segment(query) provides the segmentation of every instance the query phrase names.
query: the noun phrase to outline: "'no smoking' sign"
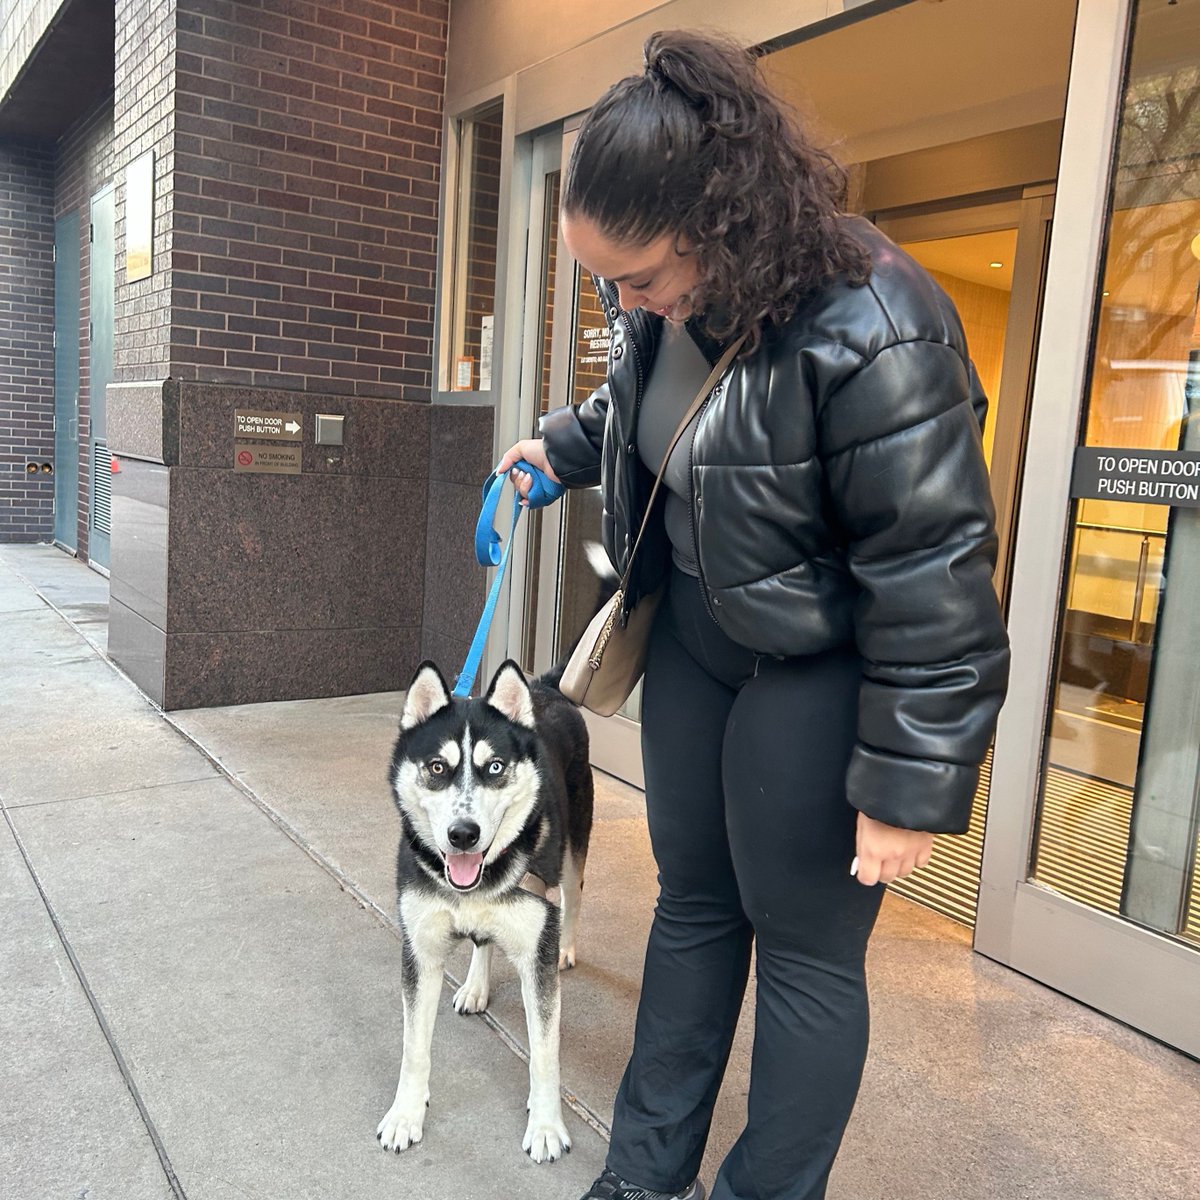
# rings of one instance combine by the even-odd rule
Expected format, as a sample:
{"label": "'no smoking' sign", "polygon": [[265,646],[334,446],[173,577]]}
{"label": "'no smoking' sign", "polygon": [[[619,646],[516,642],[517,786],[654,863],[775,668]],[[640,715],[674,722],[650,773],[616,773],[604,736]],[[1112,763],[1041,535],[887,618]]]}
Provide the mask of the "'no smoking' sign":
{"label": "'no smoking' sign", "polygon": [[234,472],[248,472],[298,475],[302,473],[302,446],[298,444],[288,445],[263,445],[238,442],[234,446],[233,466]]}

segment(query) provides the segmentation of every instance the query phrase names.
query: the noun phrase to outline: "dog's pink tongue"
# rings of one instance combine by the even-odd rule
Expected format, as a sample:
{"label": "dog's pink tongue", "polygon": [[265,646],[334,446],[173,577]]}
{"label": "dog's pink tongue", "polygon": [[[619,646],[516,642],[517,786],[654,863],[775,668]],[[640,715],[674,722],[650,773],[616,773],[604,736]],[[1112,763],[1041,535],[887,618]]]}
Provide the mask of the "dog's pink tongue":
{"label": "dog's pink tongue", "polygon": [[481,869],[483,853],[451,853],[446,856],[451,881],[456,885],[462,887],[467,887],[475,882]]}

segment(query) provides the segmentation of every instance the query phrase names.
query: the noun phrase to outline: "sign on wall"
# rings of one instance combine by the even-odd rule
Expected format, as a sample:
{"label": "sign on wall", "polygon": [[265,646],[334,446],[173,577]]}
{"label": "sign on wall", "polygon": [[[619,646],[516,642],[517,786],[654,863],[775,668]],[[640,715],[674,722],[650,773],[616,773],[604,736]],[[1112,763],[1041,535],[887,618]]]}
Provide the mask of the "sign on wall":
{"label": "sign on wall", "polygon": [[274,439],[288,441],[302,441],[302,414],[298,412],[286,412],[236,409],[234,436],[240,438]]}
{"label": "sign on wall", "polygon": [[297,445],[269,446],[246,442],[235,442],[233,468],[235,472],[279,473],[300,474],[302,470],[302,447]]}
{"label": "sign on wall", "polygon": [[1103,447],[1080,447],[1076,450],[1071,487],[1072,497],[1168,505],[1177,507],[1200,508],[1200,451],[1164,451]]}
{"label": "sign on wall", "polygon": [[154,155],[152,150],[144,153],[127,166],[126,173],[125,205],[126,225],[126,280],[131,282],[149,277],[153,269]]}

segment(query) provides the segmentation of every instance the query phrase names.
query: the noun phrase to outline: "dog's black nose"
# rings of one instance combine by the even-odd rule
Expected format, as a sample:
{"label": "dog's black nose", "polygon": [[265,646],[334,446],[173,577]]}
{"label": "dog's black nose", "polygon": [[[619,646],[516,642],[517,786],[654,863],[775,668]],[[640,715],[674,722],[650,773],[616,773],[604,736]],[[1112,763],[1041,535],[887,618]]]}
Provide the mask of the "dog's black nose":
{"label": "dog's black nose", "polygon": [[454,822],[448,829],[447,835],[451,845],[460,851],[470,851],[475,847],[480,835],[480,828],[476,823],[464,820]]}

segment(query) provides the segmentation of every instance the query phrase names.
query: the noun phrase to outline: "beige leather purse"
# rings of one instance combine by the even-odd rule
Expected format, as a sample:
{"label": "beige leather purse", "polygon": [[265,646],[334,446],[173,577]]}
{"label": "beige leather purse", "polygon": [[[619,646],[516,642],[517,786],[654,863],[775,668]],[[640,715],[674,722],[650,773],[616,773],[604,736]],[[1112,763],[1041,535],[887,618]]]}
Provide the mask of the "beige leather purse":
{"label": "beige leather purse", "polygon": [[641,598],[622,625],[621,613],[634,562],[669,459],[685,430],[745,341],[743,334],[728,347],[710,373],[679,424],[668,446],[648,501],[645,514],[618,589],[592,620],[569,658],[560,686],[561,693],[574,703],[602,716],[611,716],[625,703],[643,674],[651,629],[662,590]]}

